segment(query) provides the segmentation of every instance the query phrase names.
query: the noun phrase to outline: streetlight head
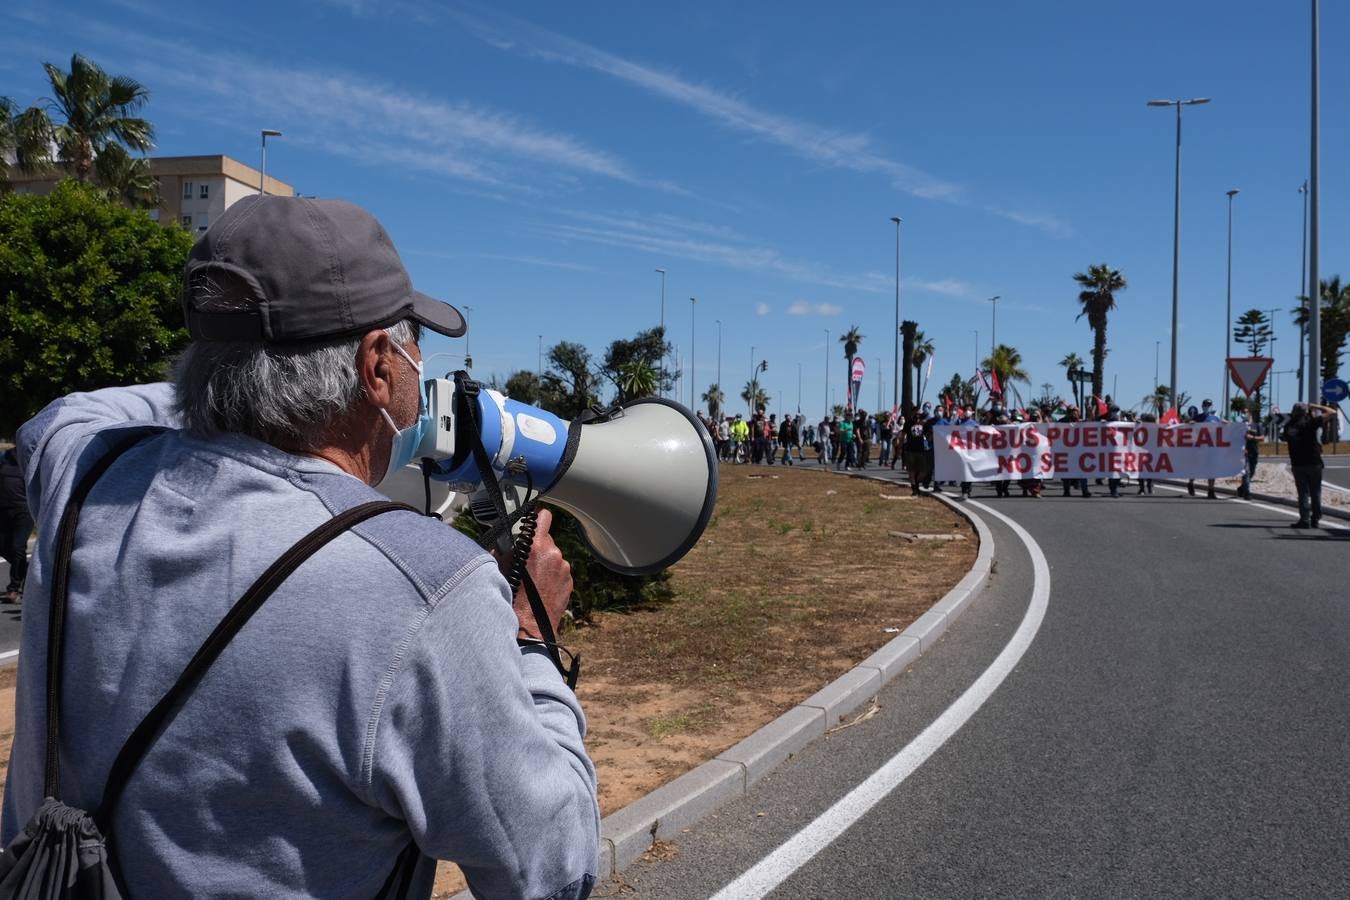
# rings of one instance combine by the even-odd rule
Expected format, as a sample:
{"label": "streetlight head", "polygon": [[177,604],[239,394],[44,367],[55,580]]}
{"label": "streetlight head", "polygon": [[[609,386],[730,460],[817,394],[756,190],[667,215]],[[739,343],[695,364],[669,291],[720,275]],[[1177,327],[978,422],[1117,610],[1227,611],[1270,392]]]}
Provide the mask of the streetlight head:
{"label": "streetlight head", "polygon": [[999,299],[1001,299],[1001,295],[996,295],[990,298],[989,297],[990,302],[996,301]]}
{"label": "streetlight head", "polygon": [[1240,189],[1233,189],[1226,192],[1227,196],[1231,198],[1240,193]]}
{"label": "streetlight head", "polygon": [[278,130],[272,129],[261,129],[261,135],[265,137],[269,136],[273,137],[277,137],[282,136],[282,132]]}
{"label": "streetlight head", "polygon": [[900,217],[891,217],[891,221],[898,225],[901,224],[902,220]]}
{"label": "streetlight head", "polygon": [[666,274],[666,270],[662,268],[655,268],[654,271],[661,274]]}
{"label": "streetlight head", "polygon": [[1163,100],[1151,100],[1147,102],[1147,106],[1158,107],[1165,107],[1174,105],[1177,101]]}
{"label": "streetlight head", "polygon": [[1211,103],[1211,98],[1204,97],[1202,98],[1195,98],[1183,101],[1186,105],[1201,105]]}

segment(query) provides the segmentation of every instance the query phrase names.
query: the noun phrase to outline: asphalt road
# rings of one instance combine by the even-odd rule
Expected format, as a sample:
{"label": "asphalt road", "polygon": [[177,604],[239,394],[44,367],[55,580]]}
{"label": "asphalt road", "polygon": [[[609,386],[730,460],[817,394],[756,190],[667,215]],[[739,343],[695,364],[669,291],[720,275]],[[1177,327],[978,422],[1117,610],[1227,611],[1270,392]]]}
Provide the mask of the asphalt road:
{"label": "asphalt road", "polygon": [[[980,500],[1023,524],[1046,555],[1051,571],[1048,610],[1025,656],[977,712],[905,780],[772,892],[774,897],[1350,897],[1350,766],[1350,603],[1333,588],[1350,550],[1350,531],[1291,531],[1287,514],[1235,501],[1194,499],[1160,492],[1152,497]],[[990,585],[931,652],[881,693],[879,714],[815,743],[735,802],[685,833],[663,860],[643,860],[624,874],[637,897],[710,897],[792,836],[903,749],[979,677],[1008,643],[1029,609],[1032,581],[1030,556],[1007,526],[986,515],[999,552]]]}
{"label": "asphalt road", "polygon": [[1346,492],[1350,492],[1350,455],[1324,457],[1325,466],[1323,475],[1324,487],[1331,486],[1333,491],[1337,486]]}

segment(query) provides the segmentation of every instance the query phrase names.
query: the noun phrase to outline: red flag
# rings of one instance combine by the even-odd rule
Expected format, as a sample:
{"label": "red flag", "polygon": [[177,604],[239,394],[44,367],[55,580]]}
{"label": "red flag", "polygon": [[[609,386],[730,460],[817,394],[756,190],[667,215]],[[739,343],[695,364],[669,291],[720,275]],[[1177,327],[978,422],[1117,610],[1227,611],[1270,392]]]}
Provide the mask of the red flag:
{"label": "red flag", "polygon": [[990,380],[990,388],[991,392],[997,392],[1002,394],[1002,387],[998,377],[997,372],[991,369],[989,374]]}
{"label": "red flag", "polygon": [[1179,424],[1180,418],[1175,407],[1171,407],[1159,418],[1159,423],[1169,425]]}

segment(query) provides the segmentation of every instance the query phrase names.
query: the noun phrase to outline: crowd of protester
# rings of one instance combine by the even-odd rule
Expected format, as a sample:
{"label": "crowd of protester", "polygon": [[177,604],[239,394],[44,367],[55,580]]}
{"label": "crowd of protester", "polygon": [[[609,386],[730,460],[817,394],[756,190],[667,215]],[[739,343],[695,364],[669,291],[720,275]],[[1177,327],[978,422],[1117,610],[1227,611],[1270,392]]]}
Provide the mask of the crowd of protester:
{"label": "crowd of protester", "polygon": [[[824,416],[818,423],[808,422],[802,414],[778,416],[761,407],[747,420],[740,412],[712,421],[698,414],[713,439],[721,461],[736,464],[791,465],[808,462],[841,470],[862,470],[871,467],[906,471],[913,496],[924,490],[942,492],[944,483],[934,480],[934,429],[941,426],[1006,425],[1022,423],[1094,421],[1158,423],[1158,415],[1121,409],[1109,395],[1091,397],[1082,407],[1065,403],[1034,405],[1017,409],[1007,408],[997,392],[983,408],[947,403],[923,403],[910,418],[897,413],[870,415],[862,408],[851,414]],[[1320,448],[1317,453],[1317,485],[1313,490],[1312,453],[1303,439],[1297,451],[1290,441],[1291,463],[1304,473],[1308,497],[1304,501],[1304,483],[1298,485],[1303,522],[1315,522],[1320,515]],[[1245,469],[1238,495],[1249,498],[1265,429],[1255,412],[1238,414],[1234,421],[1246,422]],[[1046,490],[1045,479],[1007,477],[989,482],[996,496],[1010,496],[1015,485],[1021,496],[1040,498]],[[1286,440],[1308,434],[1307,416],[1313,416],[1319,428],[1324,407],[1316,407],[1317,413],[1299,404],[1290,425],[1279,431]],[[1199,408],[1190,405],[1184,416],[1164,417],[1164,422],[1220,422],[1211,400],[1206,399]],[[1093,496],[1088,479],[1060,479],[1062,496]],[[1120,497],[1124,480],[1120,476],[1094,479],[1112,497]],[[964,500],[972,494],[972,482],[946,482]],[[1136,479],[1136,494],[1153,495],[1153,479]],[[1207,479],[1205,497],[1216,499],[1215,479]],[[1195,480],[1188,482],[1188,494],[1196,496]],[[815,456],[807,457],[803,448],[812,448]]]}

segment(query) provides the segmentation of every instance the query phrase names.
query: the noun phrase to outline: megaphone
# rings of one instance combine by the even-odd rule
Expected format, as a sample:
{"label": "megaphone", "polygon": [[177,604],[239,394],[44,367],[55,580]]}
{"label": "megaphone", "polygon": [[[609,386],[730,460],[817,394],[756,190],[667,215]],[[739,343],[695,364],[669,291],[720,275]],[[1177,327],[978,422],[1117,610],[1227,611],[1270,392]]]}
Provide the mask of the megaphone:
{"label": "megaphone", "polygon": [[461,371],[454,380],[432,379],[426,385],[432,427],[423,436],[416,455],[425,462],[406,468],[379,488],[393,498],[445,514],[464,503],[481,523],[501,518],[491,485],[506,489],[508,511],[528,492],[538,492],[543,502],[564,509],[577,519],[583,540],[602,565],[622,574],[650,574],[674,564],[694,546],[706,527],[716,501],[718,483],[716,453],[708,432],[686,407],[661,398],[644,398],[569,422],[545,410],[512,399],[472,381]]}

